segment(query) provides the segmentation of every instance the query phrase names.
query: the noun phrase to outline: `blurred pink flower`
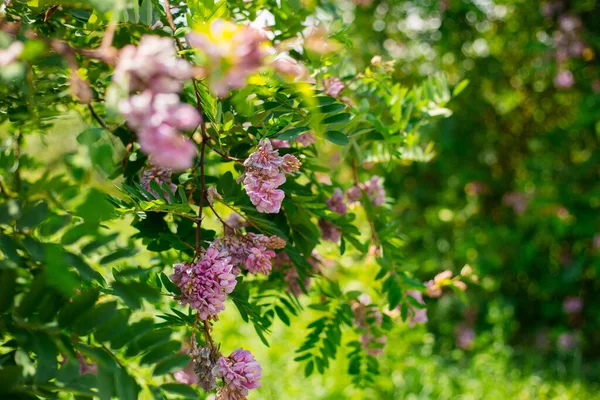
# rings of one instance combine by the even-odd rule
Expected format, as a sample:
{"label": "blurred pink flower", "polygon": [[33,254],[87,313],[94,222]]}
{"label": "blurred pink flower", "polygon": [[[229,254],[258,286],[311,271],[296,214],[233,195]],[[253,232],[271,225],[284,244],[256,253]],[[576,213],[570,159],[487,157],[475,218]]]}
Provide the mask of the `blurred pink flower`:
{"label": "blurred pink flower", "polygon": [[345,214],[347,211],[347,206],[344,200],[344,194],[340,188],[336,188],[333,193],[332,197],[327,199],[326,202],[327,205],[330,210],[339,214]]}
{"label": "blurred pink flower", "polygon": [[575,82],[573,75],[570,71],[566,70],[560,70],[557,74],[554,79],[554,84],[557,89],[567,89],[571,88],[574,84]]}
{"label": "blurred pink flower", "polygon": [[8,48],[4,49],[0,49],[0,67],[5,67],[11,64],[16,61],[23,51],[24,45],[21,41],[14,41]]}
{"label": "blurred pink flower", "polygon": [[563,302],[563,311],[567,314],[576,314],[581,312],[584,304],[582,299],[580,297],[576,296],[567,296]]}

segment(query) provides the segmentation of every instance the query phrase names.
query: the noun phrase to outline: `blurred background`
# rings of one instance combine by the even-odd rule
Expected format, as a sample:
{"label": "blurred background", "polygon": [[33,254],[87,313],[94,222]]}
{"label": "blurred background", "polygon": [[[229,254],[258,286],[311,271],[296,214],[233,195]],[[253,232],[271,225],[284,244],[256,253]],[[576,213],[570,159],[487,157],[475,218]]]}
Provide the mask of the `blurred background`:
{"label": "blurred background", "polygon": [[[407,162],[389,169],[375,167],[373,172],[385,177],[387,196],[395,200],[393,211],[402,222],[405,247],[405,266],[424,282],[446,268],[457,274],[468,263],[478,278],[478,284],[470,284],[463,298],[450,292],[437,299],[427,299],[429,322],[421,327],[398,326],[388,337],[388,345],[381,359],[382,372],[372,389],[357,390],[350,385],[343,356],[324,377],[312,377],[308,384],[289,350],[298,346],[311,316],[308,311],[289,328],[276,327],[270,350],[263,347],[248,327],[248,340],[256,340],[253,349],[266,367],[264,387],[255,398],[332,399],[509,399],[576,399],[599,398],[600,346],[600,137],[600,2],[593,0],[554,1],[510,0],[430,0],[398,1],[357,0],[332,3],[331,10],[348,23],[355,54],[347,56],[368,65],[373,55],[396,61],[395,79],[409,86],[440,70],[446,73],[453,85],[467,78],[471,84],[449,105],[455,114],[443,123],[426,128],[420,142],[434,141],[436,157],[428,163]],[[374,265],[354,265],[351,259],[342,258],[337,268],[352,270],[364,290],[376,269]],[[342,62],[329,70],[339,76],[351,76],[355,64]],[[245,328],[231,325],[231,333]],[[331,257],[339,257],[336,249],[331,248]]]}
{"label": "blurred background", "polygon": [[[470,85],[449,105],[454,115],[439,124],[423,127],[419,143],[435,142],[435,156],[428,162],[417,162],[408,158],[400,165],[373,165],[372,173],[383,177],[394,217],[401,221],[405,258],[401,264],[423,282],[448,269],[457,275],[467,263],[476,277],[464,293],[446,292],[437,299],[426,298],[428,323],[412,327],[401,322],[388,335],[386,351],[380,357],[380,374],[369,387],[357,388],[352,384],[343,348],[335,363],[323,376],[316,374],[304,379],[303,364],[292,361],[316,315],[308,308],[288,327],[277,321],[273,327],[269,348],[263,345],[251,325],[242,323],[234,306],[228,305],[215,332],[216,340],[235,344],[243,334],[244,347],[252,351],[264,367],[263,387],[249,396],[255,399],[600,399],[600,136],[600,0],[549,1],[523,0],[341,0],[320,2],[322,22],[343,20],[349,27],[344,35],[352,39],[352,54],[341,54],[336,63],[328,66],[328,72],[347,81],[370,64],[374,54],[395,62],[395,80],[409,87],[438,72],[444,72],[453,86],[467,78]],[[328,266],[324,274],[333,279],[345,279],[348,287],[366,291],[377,301],[376,264],[371,258],[364,262],[348,253],[340,257],[337,246],[319,248]],[[56,160],[83,164],[90,161],[63,159],[62,152],[77,148],[74,138],[68,145],[63,134],[67,130],[79,131],[86,126],[75,115],[44,138],[45,144],[28,143],[28,155],[52,166]],[[124,220],[119,226],[123,239],[136,232]]]}

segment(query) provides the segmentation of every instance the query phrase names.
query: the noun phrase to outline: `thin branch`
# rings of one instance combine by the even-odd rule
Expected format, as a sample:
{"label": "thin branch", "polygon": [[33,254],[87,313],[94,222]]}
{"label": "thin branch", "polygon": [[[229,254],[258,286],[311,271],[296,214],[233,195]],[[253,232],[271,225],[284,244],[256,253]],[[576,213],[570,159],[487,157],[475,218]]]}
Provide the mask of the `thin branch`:
{"label": "thin branch", "polygon": [[209,202],[207,202],[207,203],[215,216],[216,216],[223,225],[225,227],[229,229],[234,232],[236,232],[236,229],[232,228],[227,222],[223,220],[221,216],[218,214],[214,208],[214,206]]}
{"label": "thin branch", "polygon": [[243,163],[245,161],[242,159],[230,156],[229,155],[224,153],[217,149],[215,147],[208,143],[206,143],[207,148],[208,147],[224,159],[237,162],[239,163]]}
{"label": "thin branch", "polygon": [[107,124],[105,122],[96,112],[93,107],[91,103],[87,105],[87,106],[93,118],[105,129],[110,132],[111,131]]}
{"label": "thin branch", "polygon": [[[164,7],[166,14],[167,22],[168,20],[169,25],[173,31],[174,35],[177,29],[175,25],[173,17],[171,11],[171,6],[169,0],[164,0]],[[174,36],[178,48],[180,52],[184,50],[183,46],[179,38],[175,36]]]}

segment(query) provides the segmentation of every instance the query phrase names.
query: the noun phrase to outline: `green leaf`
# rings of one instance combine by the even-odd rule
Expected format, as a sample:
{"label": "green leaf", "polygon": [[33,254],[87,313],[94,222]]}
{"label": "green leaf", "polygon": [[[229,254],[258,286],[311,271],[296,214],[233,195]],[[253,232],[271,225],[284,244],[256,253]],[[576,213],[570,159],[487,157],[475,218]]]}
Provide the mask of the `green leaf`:
{"label": "green leaf", "polygon": [[191,359],[188,355],[175,355],[167,358],[157,364],[153,372],[153,376],[158,376],[183,369],[190,363]]}
{"label": "green leaf", "polygon": [[188,385],[177,383],[168,383],[161,385],[161,389],[167,392],[179,395],[189,399],[198,399],[198,392]]}
{"label": "green leaf", "polygon": [[154,330],[144,334],[128,346],[126,353],[125,352],[126,357],[132,357],[142,352],[146,352],[154,347],[165,343],[169,341],[171,334],[171,330],[164,328],[160,329]]}
{"label": "green leaf", "polygon": [[352,114],[348,113],[341,113],[326,118],[323,120],[323,124],[329,125],[330,124],[337,124],[349,122],[352,117]]}
{"label": "green leaf", "polygon": [[138,397],[138,393],[139,389],[134,379],[123,369],[119,368],[118,372],[114,375],[117,394],[118,400],[136,400]]}
{"label": "green leaf", "polygon": [[109,369],[103,366],[104,365],[99,365],[98,368],[97,382],[98,392],[98,396],[100,400],[110,400],[112,396],[114,388],[114,383],[113,372]]}
{"label": "green leaf", "polygon": [[45,275],[40,273],[33,281],[31,285],[29,290],[22,299],[17,309],[17,313],[20,317],[24,318],[28,318],[37,308],[42,298],[45,293],[46,285],[46,279]]}
{"label": "green leaf", "polygon": [[140,22],[145,25],[150,26],[148,25],[152,25],[153,21],[153,10],[152,1],[150,0],[143,0],[140,7]]}
{"label": "green leaf", "polygon": [[282,308],[278,306],[275,306],[274,309],[276,313],[283,323],[288,326],[290,325],[290,320],[289,318]]}
{"label": "green leaf", "polygon": [[305,376],[305,377],[309,377],[312,373],[314,369],[314,364],[313,360],[311,360],[306,364],[304,372]]}
{"label": "green leaf", "polygon": [[30,332],[31,337],[33,340],[35,353],[38,354],[35,380],[39,382],[46,382],[55,376],[58,370],[58,351],[55,343],[47,333],[39,331],[38,332]]}
{"label": "green leaf", "polygon": [[0,269],[0,314],[4,313],[10,309],[13,303],[14,297],[16,293],[16,280],[17,274],[14,269]]}
{"label": "green leaf", "polygon": [[22,378],[22,368],[19,366],[8,365],[4,365],[0,370],[0,393],[10,393],[15,388],[19,386]]}
{"label": "green leaf", "polygon": [[277,138],[281,140],[292,140],[299,136],[301,134],[311,129],[307,126],[303,126],[301,127],[295,127],[285,131],[283,133],[279,134]]}
{"label": "green leaf", "polygon": [[81,336],[87,335],[97,328],[99,326],[107,322],[116,314],[117,306],[117,302],[113,301],[105,302],[97,305],[87,311],[76,320],[73,327],[73,331]]}
{"label": "green leaf", "polygon": [[145,354],[140,361],[140,364],[148,365],[156,363],[173,355],[181,349],[181,343],[176,341],[170,341],[154,348]]}
{"label": "green leaf", "polygon": [[77,137],[77,142],[84,145],[90,146],[95,144],[102,136],[105,132],[104,128],[92,127],[94,128],[88,128],[82,131]]}
{"label": "green leaf", "polygon": [[127,329],[128,325],[128,321],[132,311],[125,309],[119,309],[111,319],[105,323],[100,325],[94,334],[95,339],[100,342],[105,342],[110,340],[114,337],[118,335]]}
{"label": "green leaf", "polygon": [[349,141],[348,137],[343,133],[338,131],[326,131],[324,134],[325,139],[335,144],[342,146],[346,145],[350,142]]}
{"label": "green leaf", "polygon": [[21,214],[22,216],[17,222],[16,227],[20,230],[30,230],[36,228],[46,217],[48,213],[48,207],[47,203],[42,200],[34,205],[30,206],[24,208]]}
{"label": "green leaf", "polygon": [[470,81],[467,79],[465,79],[458,83],[453,90],[452,96],[454,97],[457,96],[469,85]]}
{"label": "green leaf", "polygon": [[58,322],[61,327],[65,328],[70,326],[75,320],[78,317],[87,310],[94,306],[99,297],[99,293],[97,289],[87,289],[80,294],[75,296],[69,304],[63,308],[58,317]]}

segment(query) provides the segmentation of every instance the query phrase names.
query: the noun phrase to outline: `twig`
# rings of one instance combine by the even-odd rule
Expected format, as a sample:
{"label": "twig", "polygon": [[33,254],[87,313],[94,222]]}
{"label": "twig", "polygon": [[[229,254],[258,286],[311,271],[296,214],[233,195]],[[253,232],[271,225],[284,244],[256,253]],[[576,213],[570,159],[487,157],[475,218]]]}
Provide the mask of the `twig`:
{"label": "twig", "polygon": [[[169,25],[173,31],[174,35],[177,29],[175,25],[171,11],[171,6],[169,0],[164,0],[164,7],[166,14],[167,22],[168,20]],[[180,40],[178,37],[174,36],[178,48],[180,52],[184,50],[184,49]]]}
{"label": "twig", "polygon": [[91,103],[87,105],[90,112],[93,118],[105,129],[109,131],[110,131],[110,129],[103,119],[97,114],[93,107]]}
{"label": "twig", "polygon": [[209,201],[208,204],[213,213],[219,220],[223,225],[225,227],[229,229],[234,232],[237,230],[233,228],[227,223],[227,222],[223,220],[221,216],[217,213],[213,206]]}
{"label": "twig", "polygon": [[20,160],[22,144],[23,134],[20,130],[16,138],[16,148],[14,153],[15,157],[15,158],[18,162],[18,166],[16,169],[14,174],[16,191],[18,193],[20,193],[22,185],[22,182],[20,172]]}
{"label": "twig", "polygon": [[215,148],[215,147],[208,143],[206,143],[207,148],[208,147],[223,158],[224,159],[237,162],[239,163],[243,163],[245,161],[242,159],[230,156],[226,154]]}

